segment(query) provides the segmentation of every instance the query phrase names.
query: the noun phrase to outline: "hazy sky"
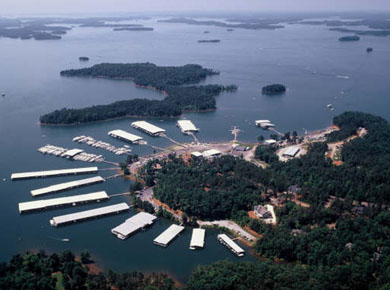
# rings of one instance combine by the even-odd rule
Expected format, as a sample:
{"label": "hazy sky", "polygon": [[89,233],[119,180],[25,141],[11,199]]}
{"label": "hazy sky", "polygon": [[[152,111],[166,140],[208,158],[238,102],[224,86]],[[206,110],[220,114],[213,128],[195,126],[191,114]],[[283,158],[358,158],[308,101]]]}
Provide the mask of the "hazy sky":
{"label": "hazy sky", "polygon": [[80,13],[141,12],[188,11],[193,10],[198,11],[216,11],[220,10],[241,11],[294,11],[323,11],[358,10],[362,11],[381,10],[390,10],[390,0],[0,0],[0,14],[27,13]]}

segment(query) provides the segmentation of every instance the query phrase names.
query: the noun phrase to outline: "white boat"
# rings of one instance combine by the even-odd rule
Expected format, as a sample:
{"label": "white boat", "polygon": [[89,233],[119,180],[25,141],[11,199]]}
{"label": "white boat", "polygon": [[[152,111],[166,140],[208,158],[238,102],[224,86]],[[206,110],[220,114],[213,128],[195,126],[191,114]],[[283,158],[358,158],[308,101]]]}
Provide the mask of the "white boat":
{"label": "white boat", "polygon": [[327,107],[328,108],[332,108],[334,106],[332,104],[328,104]]}

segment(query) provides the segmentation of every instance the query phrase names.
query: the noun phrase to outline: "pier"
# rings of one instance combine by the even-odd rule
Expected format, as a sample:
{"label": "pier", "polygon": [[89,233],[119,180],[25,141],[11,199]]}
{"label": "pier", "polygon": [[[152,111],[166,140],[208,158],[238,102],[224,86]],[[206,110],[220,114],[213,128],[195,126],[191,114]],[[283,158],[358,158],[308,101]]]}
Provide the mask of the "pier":
{"label": "pier", "polygon": [[32,201],[19,203],[19,213],[23,213],[31,211],[43,210],[55,207],[66,206],[72,205],[73,206],[83,203],[94,202],[92,201],[99,202],[110,198],[105,191],[101,191],[97,192],[72,196],[43,200]]}
{"label": "pier", "polygon": [[162,233],[156,238],[153,240],[154,244],[164,247],[167,247],[170,242],[181,232],[185,229],[185,227],[174,224],[171,225],[171,226]]}
{"label": "pier", "polygon": [[161,134],[166,132],[166,130],[156,126],[148,122],[144,121],[138,121],[131,123],[131,125],[132,127],[148,134],[152,136],[158,136]]}
{"label": "pier", "polygon": [[225,234],[219,234],[217,237],[221,244],[225,245],[227,247],[235,254],[239,257],[245,256],[244,255],[245,251],[240,247],[230,238]]}
{"label": "pier", "polygon": [[102,207],[90,210],[78,212],[70,214],[54,217],[50,220],[51,227],[52,226],[58,227],[57,226],[69,223],[75,222],[92,218],[111,214],[118,213],[128,210],[129,210],[130,206],[126,203],[121,203],[113,205],[104,207]]}
{"label": "pier", "polygon": [[84,186],[90,185],[103,182],[106,180],[100,176],[96,176],[96,177],[78,180],[54,185],[47,187],[34,190],[31,190],[31,195],[35,197],[40,195],[62,191],[71,189]]}
{"label": "pier", "polygon": [[193,230],[189,249],[193,250],[204,247],[205,233],[205,229],[197,228],[193,229]]}
{"label": "pier", "polygon": [[116,227],[110,231],[120,239],[124,240],[132,234],[138,231],[139,230],[144,228],[153,224],[154,220],[158,218],[157,217],[148,213],[144,212],[141,212],[137,214],[128,219],[123,223]]}
{"label": "pier", "polygon": [[40,171],[33,172],[13,173],[11,176],[11,180],[25,179],[36,178],[41,178],[58,176],[73,175],[81,174],[96,173],[98,172],[98,167],[88,167],[84,168],[80,168],[62,169],[58,170]]}

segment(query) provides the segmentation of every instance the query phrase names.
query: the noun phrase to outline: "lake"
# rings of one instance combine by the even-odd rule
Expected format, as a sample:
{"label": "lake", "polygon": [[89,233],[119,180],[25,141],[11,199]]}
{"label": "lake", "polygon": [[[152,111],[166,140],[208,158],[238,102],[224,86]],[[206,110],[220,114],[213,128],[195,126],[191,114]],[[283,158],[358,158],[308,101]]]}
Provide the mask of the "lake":
{"label": "lake", "polygon": [[[39,115],[65,107],[82,107],[133,98],[162,99],[162,95],[154,91],[135,87],[131,81],[117,80],[61,77],[59,72],[64,69],[84,67],[103,62],[151,62],[160,65],[180,65],[194,63],[219,71],[220,75],[207,78],[203,83],[234,84],[239,86],[237,93],[224,93],[217,97],[217,111],[205,113],[187,113],[182,116],[193,121],[200,130],[197,136],[201,142],[230,141],[233,137],[229,131],[235,125],[244,131],[238,136],[240,141],[253,143],[260,134],[268,137],[269,133],[253,126],[256,119],[270,119],[280,132],[322,129],[330,125],[334,116],[346,110],[358,110],[373,113],[389,119],[390,95],[390,38],[364,36],[359,42],[338,42],[341,33],[328,31],[325,26],[287,25],[285,29],[260,31],[237,29],[229,33],[225,28],[166,23],[157,23],[156,19],[134,21],[155,28],[153,32],[126,31],[114,32],[109,28],[75,28],[58,41],[41,41],[0,38],[0,91],[7,95],[0,98],[0,219],[0,260],[7,260],[14,254],[28,250],[43,249],[49,252],[69,249],[78,254],[86,248],[104,270],[149,272],[156,271],[166,272],[184,283],[193,268],[200,264],[208,264],[220,259],[243,260],[256,260],[249,252],[244,258],[237,258],[216,240],[217,231],[207,231],[205,249],[198,251],[188,250],[192,230],[188,228],[167,248],[156,247],[151,241],[172,223],[161,218],[150,228],[123,241],[111,234],[110,230],[132,215],[134,211],[57,228],[50,227],[49,222],[50,217],[99,206],[93,204],[22,215],[18,213],[17,203],[32,200],[29,190],[84,177],[63,177],[10,182],[10,173],[86,166],[90,164],[40,154],[36,148],[48,144],[72,148],[80,148],[89,153],[103,154],[106,160],[118,162],[125,158],[103,150],[72,142],[72,138],[79,135],[88,135],[120,147],[125,143],[107,136],[107,132],[114,129],[122,129],[141,136],[151,144],[162,147],[172,145],[167,139],[151,137],[130,127],[130,123],[136,119],[126,119],[76,126],[52,127],[38,125]],[[49,198],[106,190],[109,195],[128,191],[130,181],[115,177],[105,183],[43,197]],[[191,137],[183,135],[176,126],[176,119],[150,119],[151,122],[167,130],[167,135],[181,142],[192,142]],[[261,87],[273,83],[283,83],[289,88],[284,95],[271,97],[261,95]],[[134,153],[141,155],[153,153],[151,148],[143,146],[131,146]],[[128,197],[121,196],[100,204],[105,205],[128,201]],[[197,39],[220,39],[221,43],[198,43]],[[85,64],[78,61],[79,56],[88,56],[91,60]],[[98,174],[107,177],[117,172],[108,170]],[[330,103],[334,105],[333,113],[325,106]],[[374,47],[374,52],[367,54],[366,47]],[[69,243],[60,242],[61,238],[71,238]],[[109,164],[98,164],[99,168],[109,168]],[[211,34],[202,34],[207,29]]]}

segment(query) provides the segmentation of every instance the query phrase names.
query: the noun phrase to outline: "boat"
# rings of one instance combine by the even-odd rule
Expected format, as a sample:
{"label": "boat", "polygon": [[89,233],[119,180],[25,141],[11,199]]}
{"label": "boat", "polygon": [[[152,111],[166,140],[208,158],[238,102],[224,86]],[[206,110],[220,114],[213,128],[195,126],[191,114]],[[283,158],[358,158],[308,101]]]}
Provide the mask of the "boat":
{"label": "boat", "polygon": [[3,98],[6,94],[4,92],[0,95],[2,95]]}
{"label": "boat", "polygon": [[328,104],[327,107],[328,108],[332,108],[334,106],[332,104]]}
{"label": "boat", "polygon": [[71,240],[68,238],[64,238],[60,240],[63,242],[68,242]]}

